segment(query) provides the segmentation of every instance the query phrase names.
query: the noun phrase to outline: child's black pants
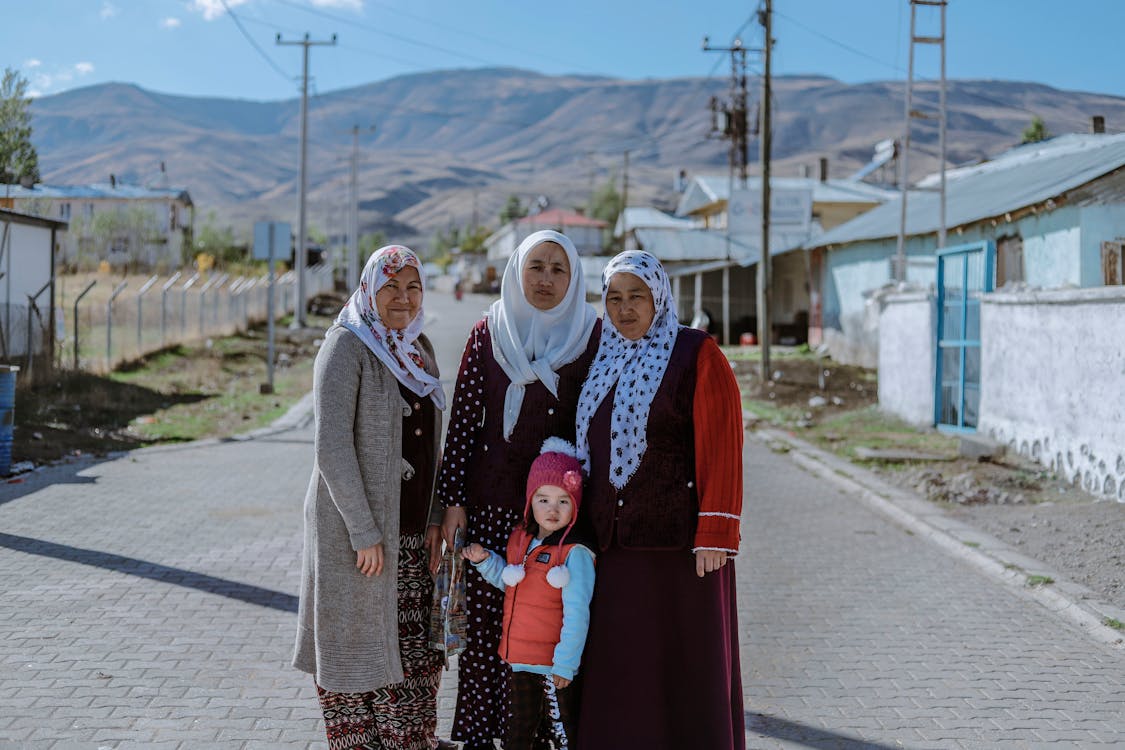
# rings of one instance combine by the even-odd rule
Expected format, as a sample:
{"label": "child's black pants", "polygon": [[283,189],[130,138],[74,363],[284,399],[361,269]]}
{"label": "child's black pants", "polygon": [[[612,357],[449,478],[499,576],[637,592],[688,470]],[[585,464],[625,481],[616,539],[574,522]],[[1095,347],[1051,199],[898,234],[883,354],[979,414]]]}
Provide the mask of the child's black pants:
{"label": "child's black pants", "polygon": [[514,670],[512,674],[510,711],[507,736],[504,745],[505,750],[530,750],[536,737],[542,740],[551,739],[556,750],[570,749],[576,735],[575,724],[576,710],[573,687],[555,688],[552,676]]}

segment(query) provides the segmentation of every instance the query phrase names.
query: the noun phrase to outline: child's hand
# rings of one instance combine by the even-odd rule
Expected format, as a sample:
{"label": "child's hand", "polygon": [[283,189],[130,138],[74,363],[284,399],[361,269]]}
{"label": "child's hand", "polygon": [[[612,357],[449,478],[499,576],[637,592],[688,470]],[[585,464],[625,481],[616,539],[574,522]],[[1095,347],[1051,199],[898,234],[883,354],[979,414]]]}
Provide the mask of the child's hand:
{"label": "child's hand", "polygon": [[566,688],[571,684],[572,680],[561,676],[556,674],[552,674],[552,677],[555,687],[559,689]]}
{"label": "child's hand", "polygon": [[488,552],[479,543],[473,543],[462,549],[462,556],[466,559],[473,563],[479,563],[488,558]]}

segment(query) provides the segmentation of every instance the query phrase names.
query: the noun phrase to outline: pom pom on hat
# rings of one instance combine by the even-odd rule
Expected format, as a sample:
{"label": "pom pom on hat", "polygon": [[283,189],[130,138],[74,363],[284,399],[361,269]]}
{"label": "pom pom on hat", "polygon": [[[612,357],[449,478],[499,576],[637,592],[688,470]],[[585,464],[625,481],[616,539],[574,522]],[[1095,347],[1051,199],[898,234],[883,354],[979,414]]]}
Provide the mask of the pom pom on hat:
{"label": "pom pom on hat", "polygon": [[562,438],[556,437],[549,437],[544,441],[539,454],[554,453],[562,454],[577,459],[577,450],[574,444]]}

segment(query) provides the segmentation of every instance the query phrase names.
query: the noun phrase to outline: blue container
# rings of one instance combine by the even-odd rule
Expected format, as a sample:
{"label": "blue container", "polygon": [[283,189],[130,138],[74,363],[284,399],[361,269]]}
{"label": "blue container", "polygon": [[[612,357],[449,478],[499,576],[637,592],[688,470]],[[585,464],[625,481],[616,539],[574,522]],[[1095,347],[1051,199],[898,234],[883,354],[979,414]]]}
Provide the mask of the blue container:
{"label": "blue container", "polygon": [[0,365],[0,476],[7,476],[11,470],[11,454],[13,439],[16,376],[19,366]]}

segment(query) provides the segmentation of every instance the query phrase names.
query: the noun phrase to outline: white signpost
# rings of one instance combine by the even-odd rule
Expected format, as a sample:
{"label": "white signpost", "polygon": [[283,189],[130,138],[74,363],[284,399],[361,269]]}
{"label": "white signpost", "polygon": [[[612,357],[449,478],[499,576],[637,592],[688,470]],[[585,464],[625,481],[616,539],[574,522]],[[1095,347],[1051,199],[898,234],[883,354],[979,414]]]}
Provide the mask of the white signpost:
{"label": "white signpost", "polygon": [[267,366],[268,382],[260,384],[260,394],[272,394],[274,390],[275,336],[275,261],[277,257],[288,257],[291,244],[291,228],[287,222],[256,222],[254,229],[254,242],[251,256],[255,259],[264,259],[268,261],[268,290],[267,299],[268,339]]}

